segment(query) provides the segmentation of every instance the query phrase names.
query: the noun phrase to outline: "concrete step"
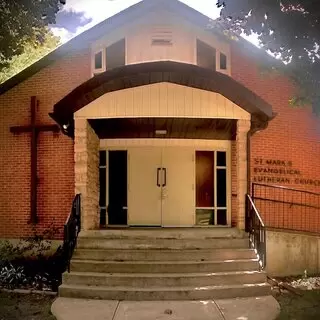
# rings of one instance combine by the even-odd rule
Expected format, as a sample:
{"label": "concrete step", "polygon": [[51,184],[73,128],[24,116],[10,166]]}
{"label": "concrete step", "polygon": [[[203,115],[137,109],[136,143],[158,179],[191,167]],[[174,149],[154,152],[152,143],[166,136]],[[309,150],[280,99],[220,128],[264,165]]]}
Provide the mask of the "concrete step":
{"label": "concrete step", "polygon": [[187,239],[189,240],[194,239],[198,239],[237,238],[248,238],[247,234],[243,231],[236,229],[238,228],[220,227],[222,228],[216,227],[194,227],[190,228],[145,228],[147,229],[139,228],[111,229],[104,230],[100,230],[80,231],[79,238],[113,239],[135,239],[133,240],[142,239]]}
{"label": "concrete step", "polygon": [[73,259],[79,260],[122,261],[133,261],[137,260],[144,261],[187,261],[191,258],[193,261],[224,260],[251,259],[257,258],[253,249],[197,249],[175,250],[161,250],[153,249],[155,250],[135,249],[137,250],[129,249],[125,249],[121,250],[115,249],[76,249],[73,255]]}
{"label": "concrete step", "polygon": [[156,239],[158,238],[152,240],[148,239],[117,239],[95,238],[91,238],[79,237],[77,247],[79,249],[177,249],[181,250],[188,249],[208,249],[229,248],[227,249],[236,248],[249,248],[249,242],[248,238],[232,238],[228,239],[224,238],[208,239]]}
{"label": "concrete step", "polygon": [[264,296],[271,294],[271,288],[269,284],[265,283],[234,285],[193,287],[171,287],[141,288],[119,287],[97,286],[70,285],[64,284],[59,287],[59,295],[62,297],[92,299],[119,300],[144,301],[159,300],[203,300],[220,299],[241,297]]}
{"label": "concrete step", "polygon": [[206,286],[215,285],[213,286],[223,285],[252,284],[266,282],[267,280],[265,272],[253,271],[242,271],[238,272],[205,273],[171,273],[159,274],[155,273],[151,274],[147,273],[146,274],[118,273],[99,273],[79,272],[63,273],[63,283],[69,285],[78,285],[101,286],[117,287],[118,286],[147,288],[160,287],[173,287]]}
{"label": "concrete step", "polygon": [[122,261],[124,262],[115,261],[79,260],[73,259],[71,261],[71,272],[87,272],[110,273],[191,273],[214,272],[243,271],[254,271],[259,270],[259,264],[257,259],[234,260],[212,261]]}

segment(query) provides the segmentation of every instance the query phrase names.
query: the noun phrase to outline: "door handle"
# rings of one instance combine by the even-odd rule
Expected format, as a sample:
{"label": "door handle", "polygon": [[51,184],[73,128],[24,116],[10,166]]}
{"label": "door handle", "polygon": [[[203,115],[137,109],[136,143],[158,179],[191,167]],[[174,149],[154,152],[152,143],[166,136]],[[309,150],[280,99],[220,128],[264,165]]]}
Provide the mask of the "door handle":
{"label": "door handle", "polygon": [[166,168],[162,168],[164,176],[163,175],[164,179],[163,177],[163,182],[162,186],[165,187],[167,182],[167,173]]}
{"label": "door handle", "polygon": [[161,186],[160,183],[159,179],[160,175],[159,174],[161,170],[161,168],[157,168],[157,186],[160,187]]}

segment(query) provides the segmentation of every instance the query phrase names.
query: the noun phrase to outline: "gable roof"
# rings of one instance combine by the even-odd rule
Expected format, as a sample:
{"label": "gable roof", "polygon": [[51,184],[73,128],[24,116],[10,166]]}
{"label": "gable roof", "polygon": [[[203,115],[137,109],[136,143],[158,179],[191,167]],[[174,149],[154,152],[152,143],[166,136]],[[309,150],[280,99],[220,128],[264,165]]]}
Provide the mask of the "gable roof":
{"label": "gable roof", "polygon": [[[211,19],[194,9],[177,0],[144,0],[136,4],[101,22],[95,26],[77,36],[59,47],[19,73],[0,85],[0,94],[4,93],[25,80],[59,59],[65,56],[89,47],[91,42],[96,40],[117,28],[125,24],[129,21],[133,21],[148,13],[153,9],[162,8],[181,16],[192,23],[205,29]],[[245,40],[241,38],[238,42],[241,45],[246,47],[250,45],[250,50],[263,56],[264,59],[270,59],[270,56],[262,50]],[[211,29],[217,34],[222,35],[218,30]],[[224,38],[228,41],[228,37]],[[213,1],[212,5],[215,5]]]}

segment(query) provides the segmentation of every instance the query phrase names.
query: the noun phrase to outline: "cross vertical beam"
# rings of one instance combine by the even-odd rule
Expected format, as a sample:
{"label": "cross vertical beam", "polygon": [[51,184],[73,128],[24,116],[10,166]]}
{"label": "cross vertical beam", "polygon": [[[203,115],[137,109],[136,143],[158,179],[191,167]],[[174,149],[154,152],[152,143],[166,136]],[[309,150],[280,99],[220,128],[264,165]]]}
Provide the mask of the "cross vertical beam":
{"label": "cross vertical beam", "polygon": [[37,144],[38,132],[36,126],[36,113],[37,101],[35,96],[32,96],[31,99],[31,182],[30,197],[31,201],[30,206],[31,208],[30,223],[34,224],[38,223],[37,208],[37,152]]}
{"label": "cross vertical beam", "polygon": [[37,148],[38,136],[40,132],[59,132],[59,127],[56,125],[36,125],[36,110],[38,105],[38,101],[35,96],[32,96],[30,105],[31,111],[31,124],[27,126],[15,126],[10,128],[10,131],[15,134],[24,133],[31,133],[31,169],[30,174],[31,178],[30,199],[30,218],[29,223],[35,224],[39,222],[37,212],[37,188],[38,184],[37,167]]}

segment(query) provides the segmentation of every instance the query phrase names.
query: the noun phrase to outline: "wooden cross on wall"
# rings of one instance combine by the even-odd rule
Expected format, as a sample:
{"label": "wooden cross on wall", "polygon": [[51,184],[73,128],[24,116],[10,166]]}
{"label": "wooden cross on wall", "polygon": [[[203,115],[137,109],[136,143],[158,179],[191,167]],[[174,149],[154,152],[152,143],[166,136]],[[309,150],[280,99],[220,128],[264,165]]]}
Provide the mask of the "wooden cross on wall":
{"label": "wooden cross on wall", "polygon": [[37,171],[37,144],[38,136],[40,132],[59,132],[59,125],[36,125],[36,110],[39,104],[39,102],[34,95],[32,96],[30,105],[31,111],[31,124],[26,126],[15,126],[10,128],[10,132],[17,134],[22,133],[31,133],[31,176],[30,213],[30,219],[29,223],[35,224],[38,223],[37,208],[37,186],[38,182]]}

